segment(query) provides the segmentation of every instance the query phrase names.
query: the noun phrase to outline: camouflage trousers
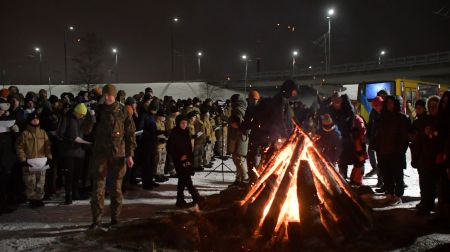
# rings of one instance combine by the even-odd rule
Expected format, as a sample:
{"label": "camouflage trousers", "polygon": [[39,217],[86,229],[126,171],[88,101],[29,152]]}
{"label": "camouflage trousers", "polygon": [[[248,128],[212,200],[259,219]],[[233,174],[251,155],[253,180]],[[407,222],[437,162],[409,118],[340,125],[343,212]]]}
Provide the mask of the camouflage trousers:
{"label": "camouflage trousers", "polygon": [[197,145],[194,145],[193,154],[193,168],[198,168],[202,165],[204,149],[204,146],[199,144],[195,144]]}
{"label": "camouflage trousers", "polygon": [[30,172],[28,167],[23,167],[22,172],[23,170],[23,179],[25,186],[26,190],[25,193],[28,200],[41,200],[44,198],[45,190],[45,183],[46,171],[32,172]]}
{"label": "camouflage trousers", "polygon": [[123,197],[122,192],[122,181],[126,171],[125,158],[96,157],[93,161],[93,188],[91,200],[91,208],[94,223],[100,223],[104,207],[105,189],[106,177],[108,173],[112,183],[112,188],[110,188],[110,198],[111,202],[110,206],[111,212],[111,219],[116,221],[120,214],[122,206]]}
{"label": "camouflage trousers", "polygon": [[213,146],[215,146],[211,143],[206,143],[203,156],[203,165],[208,165],[210,163],[213,156]]}
{"label": "camouflage trousers", "polygon": [[158,176],[164,175],[165,172],[164,171],[166,163],[166,160],[167,152],[165,147],[157,147],[155,154],[155,167],[156,167],[155,171],[155,175],[160,175]]}
{"label": "camouflage trousers", "polygon": [[248,170],[247,166],[246,157],[239,155],[233,153],[232,156],[233,163],[235,164],[236,168],[236,181],[238,182],[242,182],[246,180],[248,180]]}

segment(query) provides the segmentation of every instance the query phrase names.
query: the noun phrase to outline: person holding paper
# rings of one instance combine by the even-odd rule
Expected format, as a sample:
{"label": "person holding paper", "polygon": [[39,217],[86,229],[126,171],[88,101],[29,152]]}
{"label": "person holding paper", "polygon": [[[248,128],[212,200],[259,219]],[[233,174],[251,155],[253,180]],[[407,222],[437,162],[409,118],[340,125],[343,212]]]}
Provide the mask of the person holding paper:
{"label": "person holding paper", "polygon": [[47,162],[45,165],[49,164],[52,158],[51,148],[51,144],[45,131],[40,128],[40,122],[39,115],[35,112],[32,113],[27,116],[27,128],[19,136],[16,142],[16,152],[23,169],[23,178],[26,188],[26,195],[29,202],[29,207],[34,208],[44,206],[43,199],[44,195],[45,175],[45,170],[31,171],[30,170],[31,165],[27,161],[31,159],[43,158],[47,158]]}
{"label": "person holding paper", "polygon": [[[14,197],[10,191],[8,194],[8,189],[11,185],[12,172],[17,159],[15,153],[13,144],[14,140],[12,127],[5,127],[4,131],[0,132],[0,195],[0,214],[5,213],[10,213],[13,209],[8,206],[8,200]],[[11,115],[8,113],[9,105],[3,98],[0,98],[0,123],[3,123],[7,126],[14,122]],[[18,130],[17,125],[15,130]]]}
{"label": "person holding paper", "polygon": [[91,132],[94,121],[85,104],[83,103],[78,103],[73,109],[68,111],[62,118],[58,126],[56,133],[61,142],[61,158],[63,158],[64,169],[65,185],[65,204],[72,204],[72,200],[78,200],[82,199],[79,193],[80,188],[79,185],[80,174],[85,162],[87,144],[82,141],[85,135]]}

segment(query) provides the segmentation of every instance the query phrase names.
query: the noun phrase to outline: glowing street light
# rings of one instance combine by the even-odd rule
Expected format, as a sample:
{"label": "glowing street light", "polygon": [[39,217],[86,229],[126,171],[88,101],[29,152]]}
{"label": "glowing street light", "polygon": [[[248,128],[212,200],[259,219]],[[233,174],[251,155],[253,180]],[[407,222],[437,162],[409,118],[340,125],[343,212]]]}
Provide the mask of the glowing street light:
{"label": "glowing street light", "polygon": [[379,66],[381,64],[381,60],[384,55],[385,57],[386,51],[385,50],[381,50],[379,54],[378,61]]}
{"label": "glowing street light", "polygon": [[68,69],[67,58],[67,31],[74,31],[74,26],[68,26],[67,29],[65,27],[64,32],[64,82],[65,80],[64,84],[68,84],[68,72],[67,67]]}
{"label": "glowing street light", "polygon": [[39,84],[42,84],[42,52],[40,48],[38,47],[36,47],[34,48],[35,52],[39,54]]}
{"label": "glowing street light", "polygon": [[328,26],[328,54],[326,68],[326,72],[328,72],[330,70],[331,66],[331,20],[334,15],[335,15],[335,11],[333,8],[329,8],[327,12]]}
{"label": "glowing street light", "polygon": [[247,84],[248,68],[248,56],[245,54],[244,53],[241,57],[243,61],[244,59],[245,65],[245,70],[244,85],[244,92],[246,92]]}
{"label": "glowing street light", "polygon": [[118,65],[118,50],[117,48],[113,48],[112,51],[113,54],[115,54],[115,69],[116,79],[116,83],[120,82],[119,81]]}
{"label": "glowing street light", "polygon": [[296,50],[295,49],[292,53],[292,75],[294,75],[295,71],[296,57],[298,56],[299,52]]}
{"label": "glowing street light", "polygon": [[198,71],[199,75],[201,72],[201,58],[203,54],[200,50],[199,52],[197,52],[198,69]]}

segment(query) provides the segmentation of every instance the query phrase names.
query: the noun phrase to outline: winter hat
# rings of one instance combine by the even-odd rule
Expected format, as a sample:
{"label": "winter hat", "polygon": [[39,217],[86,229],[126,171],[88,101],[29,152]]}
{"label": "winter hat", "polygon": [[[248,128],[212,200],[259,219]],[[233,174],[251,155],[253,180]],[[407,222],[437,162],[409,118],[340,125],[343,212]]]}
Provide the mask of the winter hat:
{"label": "winter hat", "polygon": [[9,94],[9,90],[5,88],[3,89],[1,89],[0,92],[0,98],[4,98],[6,100]]}
{"label": "winter hat", "polygon": [[150,94],[146,93],[143,97],[142,101],[143,101],[144,103],[149,101],[153,98],[152,97]]}
{"label": "winter hat", "polygon": [[74,112],[81,115],[85,116],[87,113],[87,108],[85,104],[84,103],[81,103],[77,104],[74,108]]}
{"label": "winter hat", "polygon": [[383,104],[384,100],[382,96],[377,96],[372,100],[371,104],[372,102],[372,107],[376,107],[384,105]]}
{"label": "winter hat", "polygon": [[330,114],[323,114],[325,115],[321,116],[321,121],[323,126],[330,126],[334,125],[333,119],[331,118]]}
{"label": "winter hat", "polygon": [[136,104],[136,99],[132,97],[128,97],[125,102],[126,105],[131,105]]}
{"label": "winter hat", "polygon": [[117,95],[117,91],[116,87],[112,84],[108,84],[104,86],[103,86],[102,90],[102,94],[104,95],[108,95],[116,97]]}
{"label": "winter hat", "polygon": [[202,105],[200,108],[200,112],[202,115],[208,113],[210,109],[210,107],[205,105]]}
{"label": "winter hat", "polygon": [[334,129],[335,126],[332,117],[329,115],[331,114],[325,114],[321,116],[321,120],[322,128],[324,131],[328,132]]}
{"label": "winter hat", "polygon": [[169,110],[171,114],[172,113],[175,113],[179,112],[178,108],[175,106],[171,106]]}
{"label": "winter hat", "polygon": [[198,112],[196,111],[192,111],[187,114],[187,118],[190,119],[196,116]]}
{"label": "winter hat", "polygon": [[155,98],[154,98],[151,102],[148,108],[149,111],[158,111],[159,109],[159,99]]}
{"label": "winter hat", "polygon": [[248,98],[251,99],[256,100],[260,100],[260,94],[258,90],[254,89],[250,91],[248,95]]}
{"label": "winter hat", "polygon": [[297,87],[293,80],[289,80],[291,79],[284,81],[281,87],[281,93],[283,97],[291,97],[292,91],[296,90],[298,93]]}
{"label": "winter hat", "polygon": [[426,105],[426,102],[422,99],[420,99],[415,102],[415,107],[420,106],[424,107],[425,109]]}
{"label": "winter hat", "polygon": [[0,97],[0,110],[7,111],[8,111],[10,107],[10,103],[8,103],[5,99],[1,99]]}
{"label": "winter hat", "polygon": [[176,124],[178,127],[181,122],[181,121],[185,120],[183,121],[188,121],[188,117],[185,116],[181,114],[177,116],[175,120],[176,122]]}
{"label": "winter hat", "polygon": [[201,100],[197,97],[194,97],[192,101],[192,102],[194,105],[199,103],[200,101]]}
{"label": "winter hat", "polygon": [[49,98],[49,102],[52,104],[54,104],[59,101],[58,97],[54,95],[51,95]]}
{"label": "winter hat", "polygon": [[161,109],[157,111],[156,116],[165,117],[165,113],[164,110]]}
{"label": "winter hat", "polygon": [[148,87],[146,89],[145,87],[145,91],[146,95],[148,93],[153,93],[153,92],[152,88]]}
{"label": "winter hat", "polygon": [[27,118],[27,123],[30,124],[33,119],[39,119],[39,116],[37,112],[36,111],[31,113],[30,113]]}

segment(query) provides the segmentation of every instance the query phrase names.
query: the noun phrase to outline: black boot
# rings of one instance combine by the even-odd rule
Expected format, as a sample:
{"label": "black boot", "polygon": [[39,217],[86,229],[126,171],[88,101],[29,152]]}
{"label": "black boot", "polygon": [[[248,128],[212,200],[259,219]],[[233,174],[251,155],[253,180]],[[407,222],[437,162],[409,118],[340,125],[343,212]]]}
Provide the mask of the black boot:
{"label": "black boot", "polygon": [[185,208],[189,205],[188,204],[184,199],[177,199],[176,203],[176,207],[181,208]]}

